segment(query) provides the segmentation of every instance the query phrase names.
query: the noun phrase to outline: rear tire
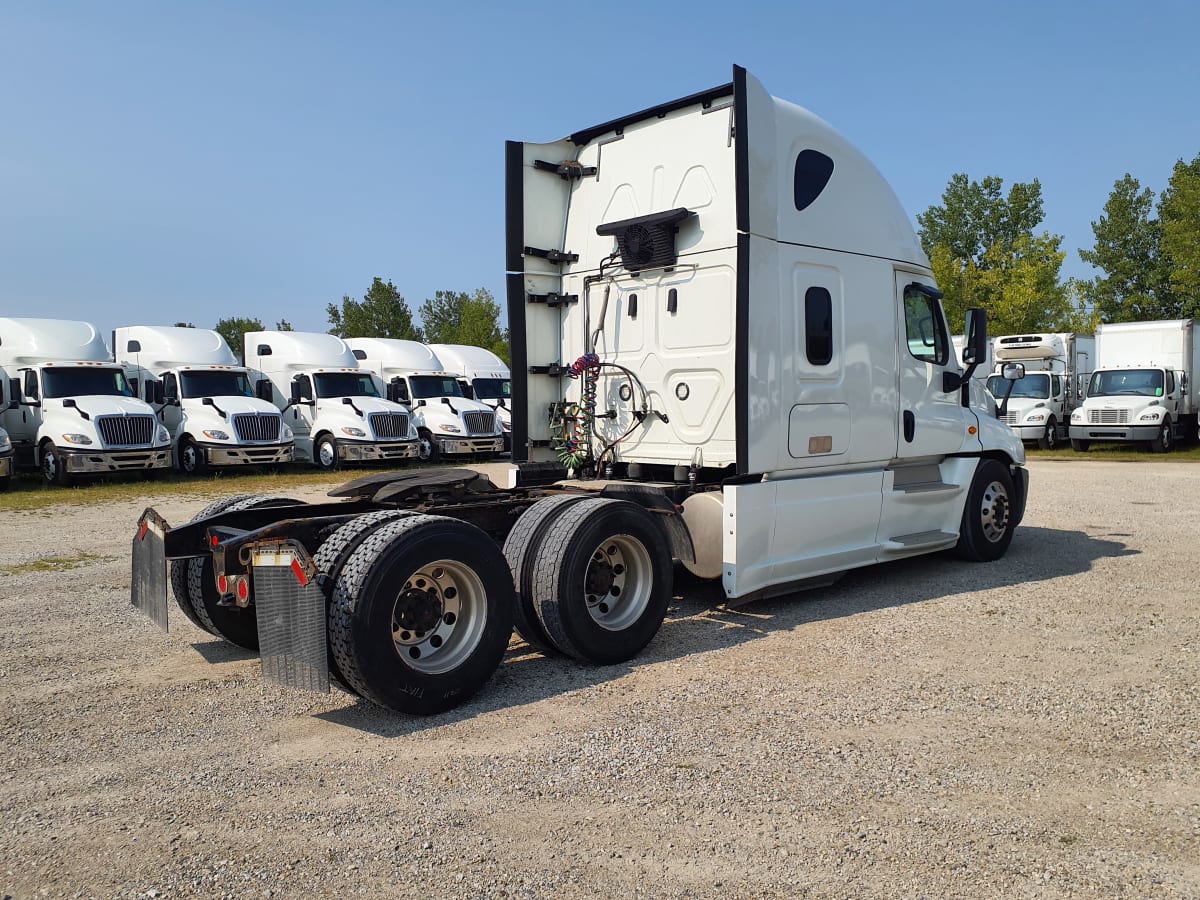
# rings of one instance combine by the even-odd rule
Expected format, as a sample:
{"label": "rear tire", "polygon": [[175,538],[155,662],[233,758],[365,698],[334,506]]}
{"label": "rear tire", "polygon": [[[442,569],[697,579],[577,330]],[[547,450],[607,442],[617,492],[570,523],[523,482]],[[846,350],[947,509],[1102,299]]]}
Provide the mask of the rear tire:
{"label": "rear tire", "polygon": [[996,460],[984,459],[980,463],[974,475],[962,516],[959,540],[954,550],[960,558],[972,561],[993,561],[1003,556],[1011,542],[1016,527],[1013,516],[1015,496],[1014,484],[1007,466]]}
{"label": "rear tire", "polygon": [[1164,454],[1171,452],[1174,448],[1174,436],[1171,423],[1169,419],[1165,419],[1160,428],[1156,438],[1149,442],[1149,448],[1151,452]]}
{"label": "rear tire", "polygon": [[519,635],[534,648],[545,653],[559,653],[541,623],[534,605],[532,586],[533,568],[539,550],[554,522],[571,505],[585,499],[589,499],[587,495],[546,497],[536,502],[520,516],[504,542],[503,551],[511,569],[517,593],[514,608],[514,626]]}
{"label": "rear tire", "polygon": [[[199,557],[171,560],[169,567],[169,578],[173,596],[179,608],[191,622],[199,628],[211,634],[217,634],[214,630],[207,626],[196,614],[188,589],[188,570],[191,563],[198,561]],[[225,510],[229,507],[257,496],[252,494],[241,494],[219,499],[208,504],[189,521],[193,522]]]}
{"label": "rear tire", "polygon": [[375,529],[347,559],[334,586],[329,612],[329,639],[338,666],[349,684],[365,698],[396,711],[421,715],[439,713],[465,702],[487,682],[503,658],[512,630],[513,586],[507,563],[496,544],[479,528],[462,521],[437,516],[415,515]]}
{"label": "rear tire", "polygon": [[602,498],[584,500],[564,511],[553,524],[556,540],[543,540],[537,551],[531,581],[533,606],[546,633],[562,653],[605,666],[633,658],[651,641],[661,626],[672,592],[673,570],[668,541],[648,512],[631,502]]}
{"label": "rear tire", "polygon": [[1073,450],[1077,452],[1087,452],[1090,448],[1090,441],[1071,438],[1070,442]]}

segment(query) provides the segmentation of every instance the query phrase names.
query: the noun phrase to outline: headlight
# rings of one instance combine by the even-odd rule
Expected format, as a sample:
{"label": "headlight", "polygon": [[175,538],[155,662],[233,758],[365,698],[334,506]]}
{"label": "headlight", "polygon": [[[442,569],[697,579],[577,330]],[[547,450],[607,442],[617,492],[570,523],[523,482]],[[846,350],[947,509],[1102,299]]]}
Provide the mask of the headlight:
{"label": "headlight", "polygon": [[1139,421],[1157,421],[1161,416],[1161,410],[1153,410],[1142,414],[1139,418]]}
{"label": "headlight", "polygon": [[11,439],[5,433],[0,436],[0,452],[6,452],[12,449]]}
{"label": "headlight", "polygon": [[452,425],[438,425],[438,429],[445,432],[457,434],[462,432],[462,429],[460,427]]}
{"label": "headlight", "polygon": [[281,423],[281,429],[280,434],[282,442],[283,441],[293,440],[293,434],[290,428],[284,424]]}
{"label": "headlight", "polygon": [[1071,422],[1083,422],[1085,417],[1084,416],[1084,410],[1080,408],[1073,411],[1071,417]]}
{"label": "headlight", "polygon": [[229,440],[229,435],[225,431],[219,430],[204,430],[201,434],[213,440],[224,441]]}
{"label": "headlight", "polygon": [[63,434],[62,437],[68,443],[82,445],[91,445],[93,442],[91,438],[83,434],[73,433],[71,434]]}
{"label": "headlight", "polygon": [[501,426],[504,431],[511,431],[511,422],[501,421]]}
{"label": "headlight", "polygon": [[165,427],[161,426],[158,429],[156,442],[161,443],[170,443],[170,433]]}
{"label": "headlight", "polygon": [[1046,417],[1044,413],[1038,413],[1036,414],[1031,414],[1026,417],[1026,421],[1032,423],[1039,423],[1045,421]]}
{"label": "headlight", "polygon": [[344,427],[340,430],[345,434],[354,437],[365,437],[366,433],[363,429],[355,427]]}

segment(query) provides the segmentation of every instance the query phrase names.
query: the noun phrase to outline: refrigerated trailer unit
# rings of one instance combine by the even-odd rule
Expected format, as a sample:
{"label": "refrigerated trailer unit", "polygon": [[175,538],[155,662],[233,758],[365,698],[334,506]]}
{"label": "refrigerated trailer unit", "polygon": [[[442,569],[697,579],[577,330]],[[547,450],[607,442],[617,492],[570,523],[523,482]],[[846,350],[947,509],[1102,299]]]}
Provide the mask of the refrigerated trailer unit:
{"label": "refrigerated trailer unit", "polygon": [[[875,167],[831,127],[804,109],[771,97],[740,67],[730,83],[542,144],[507,144],[508,313],[513,337],[513,448],[515,463],[504,486],[465,470],[431,470],[364,477],[331,493],[341,500],[311,505],[267,498],[230,498],[176,529],[147,509],[133,543],[134,602],[162,623],[166,618],[165,559],[171,560],[176,601],[187,616],[234,641],[259,648],[269,680],[321,689],[331,682],[395,710],[430,714],[458,704],[484,684],[504,654],[513,624],[533,647],[604,665],[631,659],[657,634],[672,593],[673,558],[701,578],[720,579],[728,600],[739,602],[825,583],[850,568],[953,548],[968,560],[996,560],[1006,552],[1023,512],[1028,485],[1021,441],[988,410],[972,406],[929,267],[907,215]],[[987,344],[985,319],[968,313],[967,363],[982,363]]]}
{"label": "refrigerated trailer unit", "polygon": [[[244,334],[244,361],[254,368],[250,376],[258,385],[267,382],[271,399],[294,434],[297,459],[330,471],[346,463],[411,460],[418,456],[419,438],[407,407],[384,398],[382,383],[376,374],[360,366],[350,347],[340,338],[331,334],[288,331],[259,331]],[[258,390],[265,399],[268,395],[268,388]]]}
{"label": "refrigerated trailer unit", "polygon": [[1089,380],[1087,397],[1071,416],[1070,437],[1074,450],[1087,451],[1094,442],[1143,442],[1154,452],[1169,452],[1180,438],[1197,438],[1197,409],[1192,384],[1200,354],[1200,334],[1193,319],[1101,324],[1096,331],[1096,367]]}
{"label": "refrigerated trailer unit", "polygon": [[[10,439],[16,462],[39,468],[47,484],[67,484],[77,475],[99,475],[127,471],[158,472],[170,466],[170,437],[158,423],[150,406],[135,397],[120,366],[113,363],[102,337],[90,322],[29,318],[0,318],[0,377],[5,381],[4,402],[0,409],[0,423]],[[0,478],[11,464],[0,449]]]}
{"label": "refrigerated trailer unit", "polygon": [[172,436],[177,467],[188,474],[201,474],[212,468],[286,463],[292,461],[294,453],[293,435],[273,403],[256,395],[247,367],[242,366],[219,332],[205,329],[162,326],[129,326],[116,329],[113,334],[115,360],[125,366],[140,395],[158,404],[160,417]]}
{"label": "refrigerated trailer unit", "polygon": [[996,366],[1001,367],[1006,363],[1018,362],[1024,365],[1024,377],[1012,383],[1011,393],[998,368],[988,379],[989,390],[1001,397],[1008,391],[1005,420],[1023,441],[1037,442],[1041,449],[1057,449],[1066,439],[1072,413],[1082,402],[1095,360],[1095,341],[1092,336],[1069,333],[1040,333],[1001,336],[994,339]]}

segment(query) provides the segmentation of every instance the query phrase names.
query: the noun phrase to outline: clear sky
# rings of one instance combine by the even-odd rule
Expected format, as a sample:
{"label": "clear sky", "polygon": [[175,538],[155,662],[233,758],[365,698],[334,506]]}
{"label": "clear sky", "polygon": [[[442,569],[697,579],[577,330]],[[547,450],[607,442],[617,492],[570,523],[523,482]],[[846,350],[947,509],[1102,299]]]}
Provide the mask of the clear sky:
{"label": "clear sky", "polygon": [[1079,256],[1115,180],[1128,171],[1159,192],[1176,160],[1200,155],[1200,2],[813,3],[641,2],[568,3],[50,2],[0,0],[0,314],[90,319],[102,328],[187,320],[207,328],[226,315],[288,320],[300,330],[326,330],[326,303],[363,294],[375,274],[394,281],[414,310],[436,290],[488,288],[504,303],[503,140],[543,141],[730,80],[731,63],[743,64],[775,95],[808,107],[836,126],[876,162],[912,216],[939,201],[951,173],[1042,181],[1048,230],[1066,237],[1064,275],[1090,276]]}

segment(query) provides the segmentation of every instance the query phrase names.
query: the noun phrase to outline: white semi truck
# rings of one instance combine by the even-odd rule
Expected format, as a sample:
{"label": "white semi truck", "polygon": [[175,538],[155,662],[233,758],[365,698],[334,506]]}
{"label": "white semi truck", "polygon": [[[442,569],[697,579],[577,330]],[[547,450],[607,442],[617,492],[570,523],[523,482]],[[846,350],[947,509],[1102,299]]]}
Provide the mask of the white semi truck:
{"label": "white semi truck", "polygon": [[429,344],[430,348],[446,368],[460,374],[466,396],[481,401],[493,409],[504,432],[505,450],[511,450],[511,373],[506,363],[492,351],[471,345],[447,344]]}
{"label": "white semi truck", "polygon": [[[1018,362],[1024,365],[1025,377],[1012,383],[1004,419],[1023,441],[1036,442],[1041,449],[1056,449],[1066,440],[1072,413],[1082,402],[1095,360],[1095,341],[1092,336],[1069,333],[1039,333],[996,337],[994,342],[996,364]],[[999,398],[1010,390],[998,370],[988,378],[988,389]]]}
{"label": "white semi truck", "polygon": [[1173,449],[1178,438],[1197,438],[1197,409],[1192,384],[1200,358],[1200,334],[1193,319],[1101,324],[1095,335],[1096,367],[1091,376],[1083,404],[1072,413],[1070,428],[1071,446],[1078,451],[1087,451],[1094,442],[1145,442],[1151,451],[1165,453]]}
{"label": "white semi truck", "polygon": [[[15,469],[15,456],[12,442],[4,428],[0,426],[0,492],[5,491],[9,488]],[[18,381],[12,381],[5,377],[0,377],[0,423],[3,423],[5,411],[19,409],[19,395],[17,391]]]}
{"label": "white semi truck", "polygon": [[503,431],[494,408],[465,395],[456,372],[449,369],[430,347],[415,341],[381,338],[349,338],[346,342],[351,348],[360,365],[378,375],[387,386],[389,399],[409,405],[421,442],[421,459],[436,461],[446,456],[487,458],[503,451]]}
{"label": "white semi truck", "polygon": [[126,326],[113,331],[115,360],[126,367],[139,395],[158,404],[160,418],[173,437],[176,466],[187,474],[202,474],[211,468],[291,463],[294,453],[293,436],[274,403],[257,396],[247,368],[241,365],[223,337],[215,330],[162,326]]}
{"label": "white semi truck", "polygon": [[[503,486],[468,470],[421,470],[362,478],[332,492],[335,502],[308,504],[269,498],[234,498],[211,505],[190,523],[172,529],[153,509],[143,513],[133,547],[133,602],[160,624],[167,622],[166,559],[180,609],[216,633],[260,650],[268,680],[322,691],[331,682],[391,709],[427,715],[458,705],[483,685],[503,658],[513,625],[533,647],[603,665],[629,660],[656,636],[672,595],[673,558],[701,577],[721,580],[727,598],[740,602],[826,583],[846,569],[950,549],[970,560],[996,560],[1006,552],[1023,513],[1028,487],[1022,443],[990,410],[971,405],[965,383],[986,352],[986,319],[968,312],[967,371],[956,361],[938,291],[911,222],[883,177],[849,142],[811,112],[772,97],[740,67],[728,84],[573,133],[559,142],[507,144],[508,312],[513,334],[513,465]],[[930,579],[946,575],[931,562]]]}
{"label": "white semi truck", "polygon": [[329,471],[349,462],[402,461],[418,457],[420,442],[408,408],[384,398],[379,377],[360,366],[350,347],[340,338],[331,334],[288,331],[264,331],[244,333],[244,359],[257,383],[264,379],[269,383],[272,402],[279,408],[293,433],[297,459]]}
{"label": "white semi truck", "polygon": [[92,324],[79,321],[29,318],[0,318],[0,375],[6,384],[0,418],[16,457],[0,464],[0,478],[16,462],[38,467],[47,484],[68,484],[75,475],[95,475],[140,470],[152,475],[170,467],[170,439],[148,405],[135,397],[120,366],[113,363],[103,339]]}

